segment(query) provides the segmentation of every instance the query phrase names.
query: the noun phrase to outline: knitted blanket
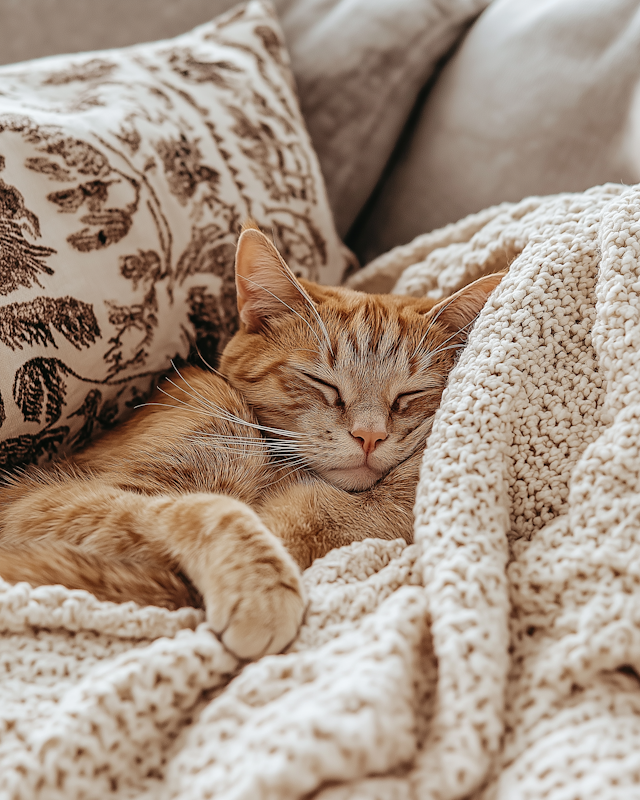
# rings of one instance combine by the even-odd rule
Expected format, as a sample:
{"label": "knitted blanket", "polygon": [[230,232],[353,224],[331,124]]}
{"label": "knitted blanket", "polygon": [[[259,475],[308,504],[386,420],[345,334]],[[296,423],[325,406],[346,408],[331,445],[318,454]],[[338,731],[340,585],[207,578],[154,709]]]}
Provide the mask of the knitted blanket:
{"label": "knitted blanket", "polygon": [[640,189],[606,185],[581,194],[531,199],[490,209],[388,253],[353,279],[360,286],[409,292],[443,297],[481,274],[510,265],[510,271],[481,314],[446,389],[424,456],[416,506],[416,543],[368,540],[331,553],[304,573],[311,604],[301,635],[288,653],[239,666],[203,625],[201,613],[101,603],[88,594],[56,587],[0,586],[0,798],[32,800],[115,798],[381,800],[628,798],[639,796],[640,780],[640,552]]}

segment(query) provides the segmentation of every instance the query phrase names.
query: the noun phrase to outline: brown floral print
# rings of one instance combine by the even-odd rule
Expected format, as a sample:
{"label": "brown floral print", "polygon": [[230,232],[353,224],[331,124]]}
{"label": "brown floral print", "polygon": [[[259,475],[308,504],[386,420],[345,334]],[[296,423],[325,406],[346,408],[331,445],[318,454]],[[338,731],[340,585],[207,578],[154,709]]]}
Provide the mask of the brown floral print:
{"label": "brown floral print", "polygon": [[338,283],[347,264],[331,218],[319,168],[298,108],[282,34],[268,6],[256,0],[172,41],[88,55],[62,56],[0,70],[0,466],[47,459],[86,442],[143,401],[173,357],[203,357],[212,363],[237,328],[234,275],[235,244],[241,223],[250,215],[273,236],[296,273],[319,281]]}

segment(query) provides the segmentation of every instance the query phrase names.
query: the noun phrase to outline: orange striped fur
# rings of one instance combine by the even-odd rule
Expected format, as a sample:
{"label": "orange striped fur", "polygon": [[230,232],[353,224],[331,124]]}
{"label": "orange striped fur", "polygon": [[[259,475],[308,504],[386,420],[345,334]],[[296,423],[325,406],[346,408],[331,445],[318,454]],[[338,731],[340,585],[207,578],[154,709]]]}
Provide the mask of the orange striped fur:
{"label": "orange striped fur", "polygon": [[268,238],[249,224],[240,236],[236,261],[240,330],[225,349],[218,373],[190,367],[165,380],[147,406],[80,453],[47,469],[32,469],[0,486],[0,575],[11,582],[54,583],[88,590],[103,600],[129,600],[168,607],[204,603],[209,624],[229,650],[246,659],[283,650],[296,635],[305,606],[299,571],[334,547],[372,536],[412,539],[412,512],[421,454],[450,371],[469,328],[502,275],[489,275],[435,306],[429,299],[368,295],[343,288],[323,287],[295,278]]}

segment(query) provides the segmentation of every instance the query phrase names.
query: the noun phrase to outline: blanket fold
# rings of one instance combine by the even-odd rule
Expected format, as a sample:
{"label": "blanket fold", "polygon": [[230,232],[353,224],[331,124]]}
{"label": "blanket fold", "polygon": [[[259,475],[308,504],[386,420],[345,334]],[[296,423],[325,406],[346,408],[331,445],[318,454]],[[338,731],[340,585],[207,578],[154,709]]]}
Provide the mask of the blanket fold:
{"label": "blanket fold", "polygon": [[0,586],[0,799],[113,798],[384,800],[561,800],[592,797],[620,800],[640,796],[640,248],[640,188],[606,185],[589,191],[500,205],[390,252],[352,279],[354,286],[444,297],[480,275],[510,267],[479,317],[445,391],[424,456],[415,509],[415,544],[370,539],[328,554],[304,573],[311,604],[301,634],[288,653],[242,667],[224,651],[195,611],[177,612],[100,603],[87,594],[54,587]]}
{"label": "blanket fold", "polygon": [[627,797],[639,779],[638,740],[639,660],[640,453],[638,389],[640,354],[640,196],[637,189],[609,186],[583,193],[536,200],[504,208],[464,246],[458,244],[446,260],[446,270],[438,269],[447,254],[435,253],[403,274],[398,286],[454,286],[462,273],[496,269],[495,254],[501,249],[512,262],[509,274],[489,301],[451,378],[425,454],[416,509],[416,529],[439,669],[437,710],[416,782],[422,797],[462,797],[485,783],[483,798]]}

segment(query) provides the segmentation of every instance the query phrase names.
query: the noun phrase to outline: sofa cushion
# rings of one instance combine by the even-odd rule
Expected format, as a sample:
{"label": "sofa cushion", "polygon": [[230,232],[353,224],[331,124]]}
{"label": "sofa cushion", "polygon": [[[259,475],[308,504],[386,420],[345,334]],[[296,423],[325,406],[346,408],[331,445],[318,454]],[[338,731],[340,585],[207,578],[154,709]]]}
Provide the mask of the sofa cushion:
{"label": "sofa cushion", "polygon": [[75,56],[56,57],[0,68],[0,464],[34,461],[80,445],[141,401],[174,356],[185,356],[197,341],[208,353],[223,346],[236,329],[234,274],[235,241],[242,221],[250,216],[271,233],[296,273],[326,283],[340,282],[348,257],[335,232],[318,164],[300,114],[281,32],[269,6],[256,0],[173,40]]}
{"label": "sofa cushion", "polygon": [[329,198],[340,235],[347,233],[377,184],[420,93],[441,59],[471,22],[489,4],[488,0],[377,0],[297,0],[281,11],[299,91],[301,104],[327,183]]}
{"label": "sofa cushion", "polygon": [[[438,62],[473,18],[485,8],[488,0],[282,0],[272,0],[283,27],[300,96],[302,110],[323,171],[336,224],[341,235],[347,232],[379,179],[417,97]],[[172,36],[234,5],[238,0],[113,0],[106,3],[89,3],[84,0],[61,0],[45,3],[40,0],[0,0],[0,63],[81,49],[89,50],[126,45],[145,39]],[[41,22],[36,28],[29,23],[35,14]]]}
{"label": "sofa cushion", "polygon": [[582,190],[608,181],[632,184],[640,180],[640,116],[634,95],[640,82],[640,0],[496,0],[479,18],[457,52],[444,69],[420,113],[414,130],[353,244],[363,261],[415,237],[491,205],[535,195]]}

